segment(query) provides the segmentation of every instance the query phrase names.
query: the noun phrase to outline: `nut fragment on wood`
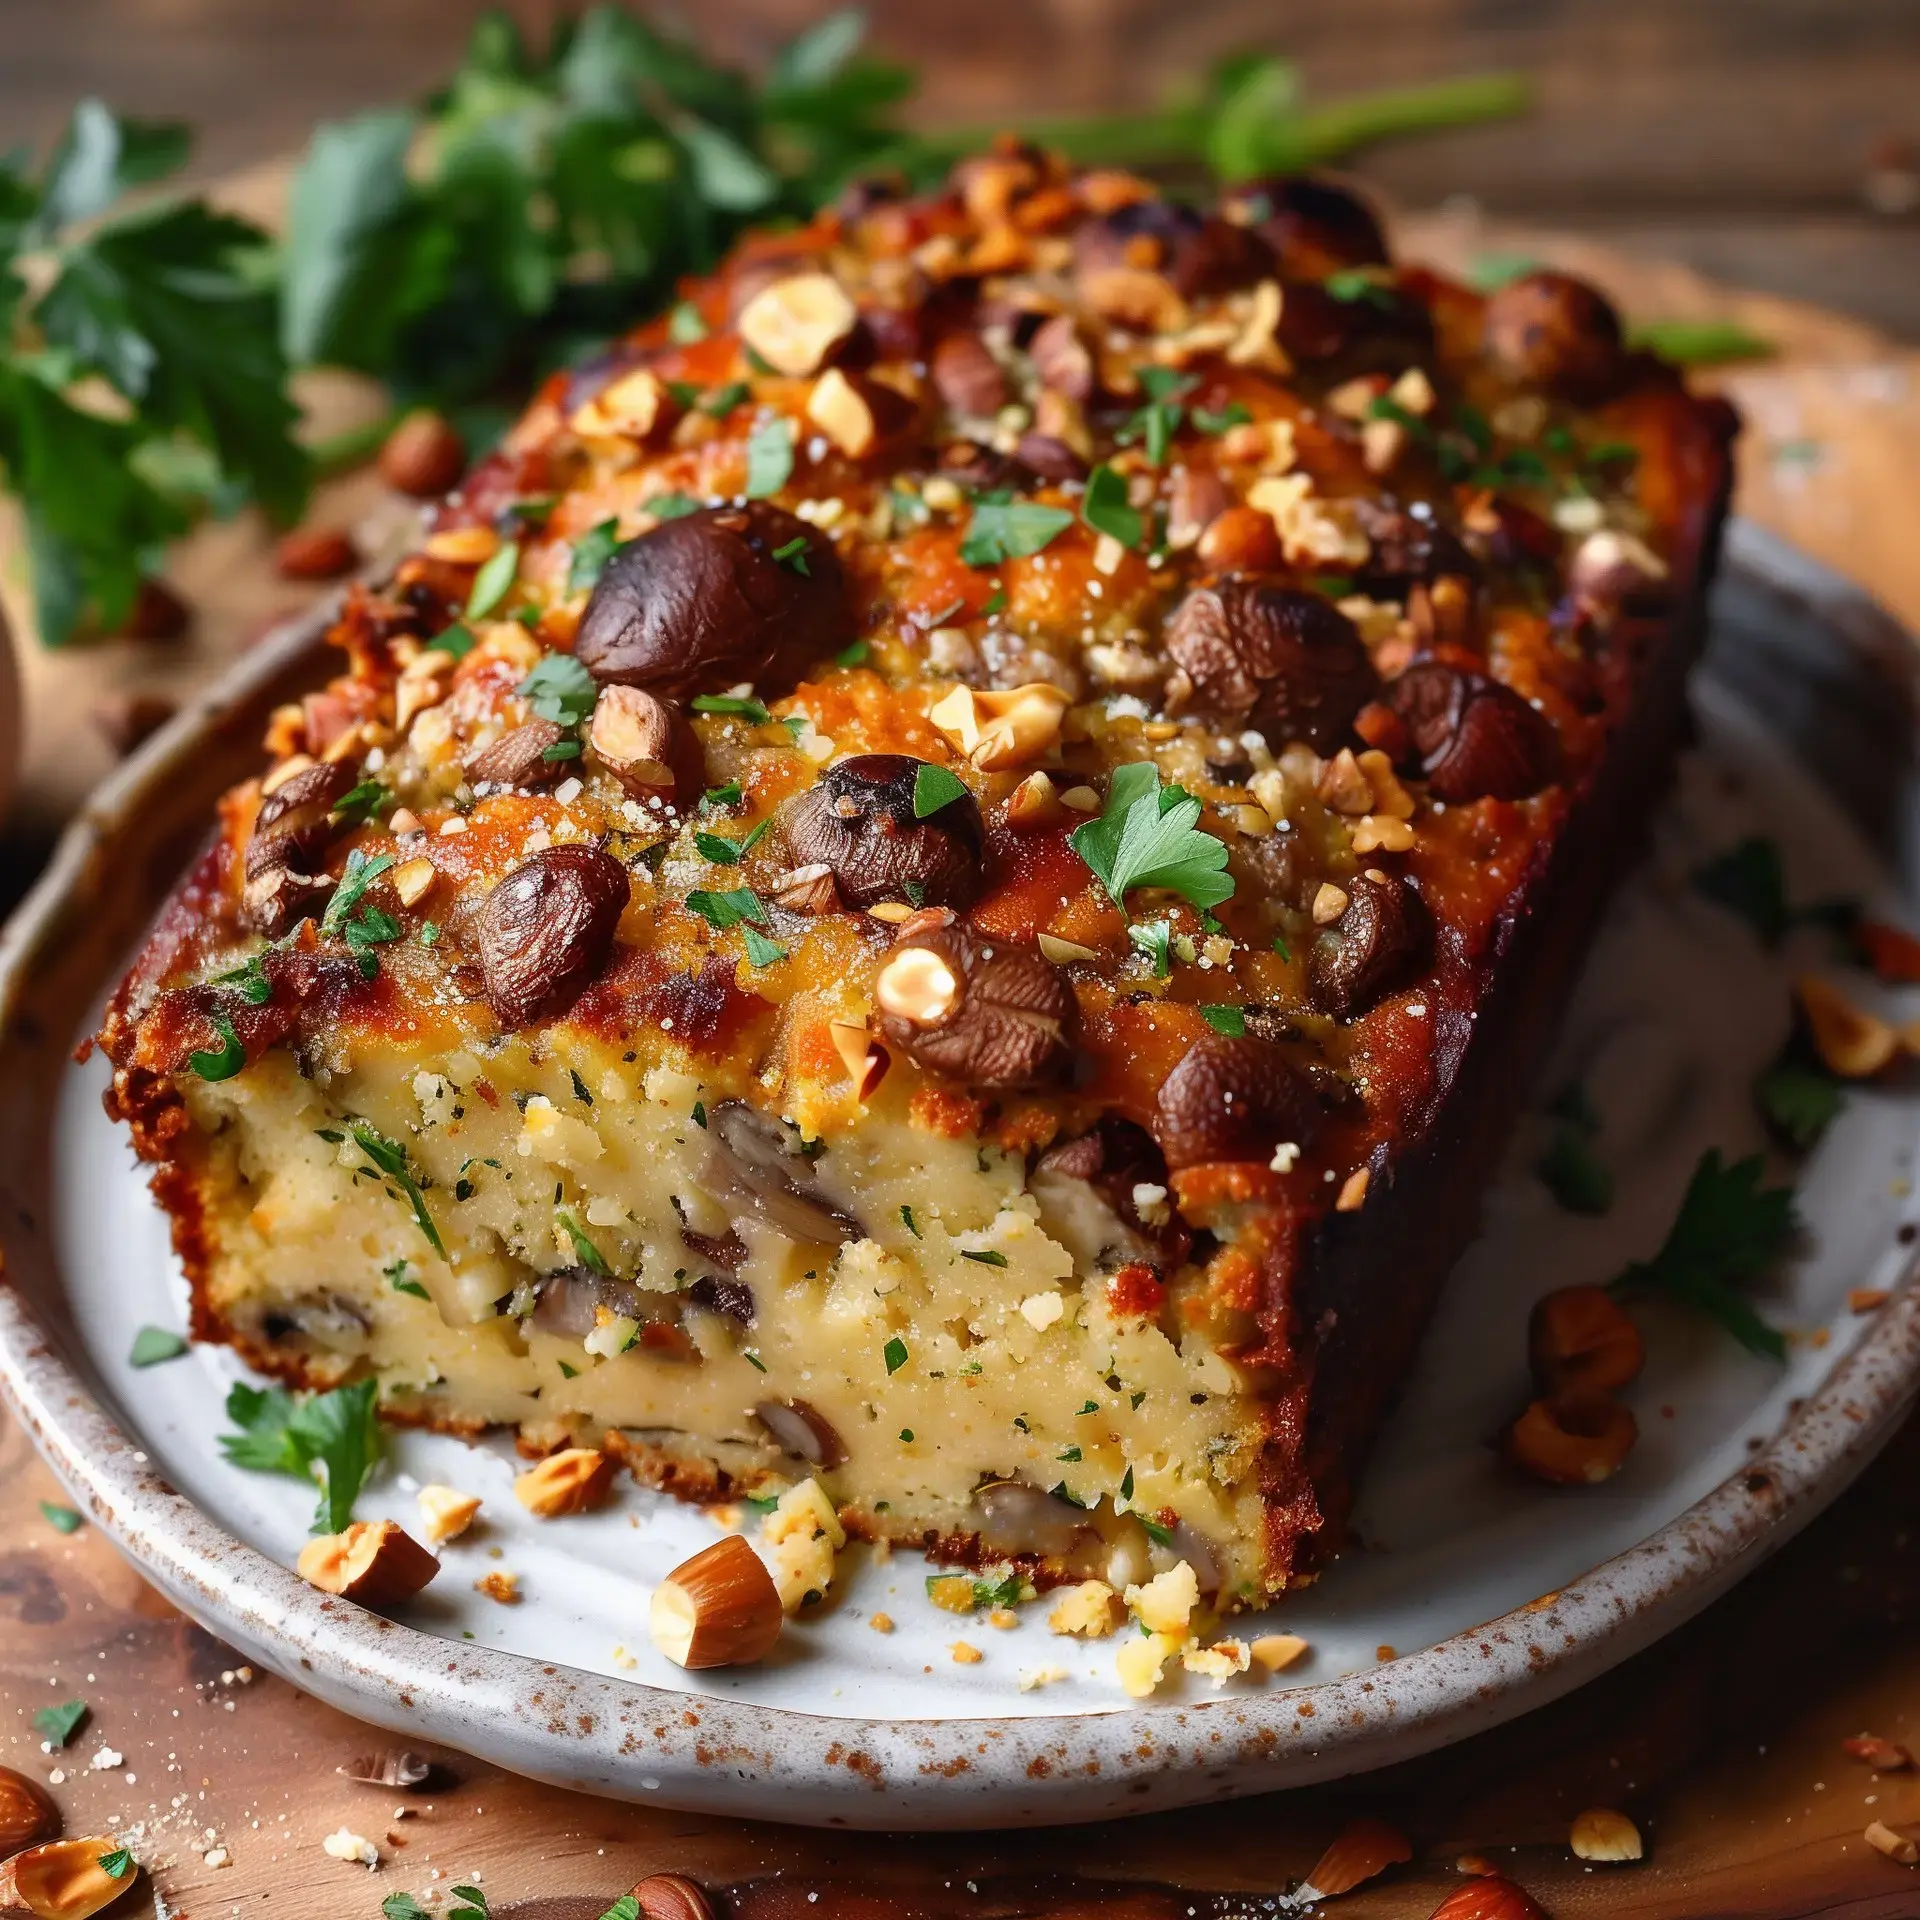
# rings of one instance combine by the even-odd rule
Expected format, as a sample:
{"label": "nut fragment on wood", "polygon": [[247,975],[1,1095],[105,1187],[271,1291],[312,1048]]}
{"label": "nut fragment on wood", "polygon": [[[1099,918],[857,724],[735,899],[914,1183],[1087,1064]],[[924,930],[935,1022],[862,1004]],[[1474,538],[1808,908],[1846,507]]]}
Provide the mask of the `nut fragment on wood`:
{"label": "nut fragment on wood", "polygon": [[778,1591],[765,1564],[744,1538],[731,1534],[676,1567],[655,1591],[650,1608],[650,1633],[656,1647],[676,1665],[691,1670],[755,1663],[771,1651],[780,1636],[784,1615]]}
{"label": "nut fragment on wood", "polygon": [[1572,1823],[1569,1843],[1574,1854],[1582,1860],[1600,1863],[1620,1863],[1641,1860],[1644,1850],[1640,1832],[1631,1819],[1614,1809],[1598,1807],[1584,1810]]}
{"label": "nut fragment on wood", "polygon": [[615,1469],[614,1459],[597,1448],[566,1448],[549,1456],[515,1479],[515,1495],[524,1507],[542,1519],[582,1512],[600,1504],[611,1485]]}
{"label": "nut fragment on wood", "polygon": [[391,487],[415,497],[426,498],[447,492],[460,478],[466,462],[466,448],[460,435],[442,416],[422,409],[406,416],[388,437],[378,456],[379,472]]}
{"label": "nut fragment on wood", "polygon": [[1910,1770],[1914,1763],[1911,1753],[1902,1745],[1875,1735],[1863,1734],[1844,1739],[1841,1743],[1843,1751],[1856,1761],[1882,1772]]}
{"label": "nut fragment on wood", "polygon": [[1502,1876],[1495,1874],[1474,1879],[1446,1897],[1433,1912],[1428,1920],[1548,1920],[1544,1910],[1516,1884]]}
{"label": "nut fragment on wood", "polygon": [[632,1896],[644,1920],[713,1920],[713,1908],[702,1890],[695,1882],[679,1874],[660,1873],[649,1876],[633,1888]]}
{"label": "nut fragment on wood", "polygon": [[[0,1916],[10,1920],[88,1920],[130,1889],[137,1869],[116,1840],[107,1836],[48,1842],[27,1848],[0,1864]],[[125,1862],[118,1875],[109,1872],[103,1861]]]}
{"label": "nut fragment on wood", "polygon": [[1865,1830],[1864,1837],[1868,1843],[1888,1858],[1900,1864],[1913,1865],[1920,1862],[1920,1842],[1876,1819]]}
{"label": "nut fragment on wood", "polygon": [[301,1578],[317,1588],[377,1609],[401,1604],[423,1589],[439,1571],[439,1561],[392,1520],[353,1523],[342,1533],[313,1539],[302,1549],[295,1567]]}
{"label": "nut fragment on wood", "polygon": [[284,579],[302,581],[321,581],[333,579],[352,571],[359,561],[358,551],[352,538],[343,528],[323,526],[307,526],[293,529],[277,541],[274,554],[276,569]]}
{"label": "nut fragment on wood", "polygon": [[60,1828],[60,1815],[53,1801],[36,1782],[10,1768],[0,1767],[0,1858],[57,1835]]}
{"label": "nut fragment on wood", "polygon": [[1414,1856],[1411,1844],[1399,1830],[1379,1820],[1363,1817],[1352,1820],[1333,1840],[1308,1875],[1296,1898],[1302,1901],[1345,1893],[1382,1873],[1391,1865],[1407,1862]]}
{"label": "nut fragment on wood", "polygon": [[432,1762],[424,1755],[412,1750],[389,1749],[364,1755],[336,1768],[337,1775],[357,1783],[392,1790],[411,1790],[424,1785],[432,1770]]}

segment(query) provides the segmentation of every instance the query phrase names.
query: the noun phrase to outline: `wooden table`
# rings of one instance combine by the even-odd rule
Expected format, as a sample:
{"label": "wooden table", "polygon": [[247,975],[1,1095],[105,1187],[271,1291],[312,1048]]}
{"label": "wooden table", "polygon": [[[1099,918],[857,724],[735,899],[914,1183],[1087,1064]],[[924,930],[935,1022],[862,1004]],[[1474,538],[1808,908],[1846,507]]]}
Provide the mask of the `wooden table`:
{"label": "wooden table", "polygon": [[[388,1742],[273,1678],[237,1675],[235,1656],[177,1616],[91,1531],[64,1537],[38,1511],[57,1491],[16,1430],[0,1429],[0,1760],[56,1785],[71,1831],[115,1830],[135,1849],[169,1915],[374,1915],[385,1896],[479,1882],[501,1916],[589,1920],[645,1872],[674,1867],[718,1885],[780,1873],[826,1893],[808,1912],[835,1913],[834,1885],[897,1889],[916,1914],[1049,1911],[1029,1883],[1052,1873],[1269,1891],[1304,1873],[1347,1816],[1365,1811],[1395,1821],[1415,1839],[1419,1860],[1331,1909],[1356,1920],[1422,1920],[1459,1880],[1460,1854],[1482,1852],[1526,1884],[1558,1920],[1592,1917],[1909,1920],[1920,1914],[1920,1872],[1889,1863],[1862,1840],[1869,1819],[1920,1822],[1920,1772],[1877,1777],[1842,1753],[1841,1739],[1864,1730],[1920,1745],[1920,1420],[1852,1492],[1787,1551],[1690,1628],[1573,1698],[1427,1760],[1353,1782],[1241,1805],[1058,1833],[898,1839],[781,1829],[617,1806],[529,1784],[453,1755],[430,1793],[406,1797],[351,1785],[334,1768]],[[1725,376],[1753,422],[1743,457],[1741,508],[1854,575],[1920,626],[1920,357],[1838,317],[1711,289],[1688,272],[1458,217],[1412,223],[1408,249],[1459,261],[1484,248],[1565,260],[1596,274],[1633,314],[1732,312],[1782,347],[1779,358]],[[79,717],[105,686],[194,682],[296,594],[273,579],[257,527],[212,528],[182,551],[173,574],[202,612],[193,638],[172,650],[103,647],[30,660],[29,824],[58,816],[107,757]],[[1585,1868],[1565,1845],[1571,1816],[1596,1802],[1628,1809],[1650,1839],[1650,1858],[1632,1867]],[[43,1756],[28,1715],[72,1696],[94,1711],[68,1754]],[[317,510],[329,518],[392,518],[365,477],[335,484]],[[378,1874],[328,1858],[320,1842],[343,1824],[376,1840],[386,1858]],[[89,1764],[104,1744],[123,1757],[109,1770]],[[249,182],[242,197],[272,196],[270,179]],[[330,415],[365,400],[333,394]]]}

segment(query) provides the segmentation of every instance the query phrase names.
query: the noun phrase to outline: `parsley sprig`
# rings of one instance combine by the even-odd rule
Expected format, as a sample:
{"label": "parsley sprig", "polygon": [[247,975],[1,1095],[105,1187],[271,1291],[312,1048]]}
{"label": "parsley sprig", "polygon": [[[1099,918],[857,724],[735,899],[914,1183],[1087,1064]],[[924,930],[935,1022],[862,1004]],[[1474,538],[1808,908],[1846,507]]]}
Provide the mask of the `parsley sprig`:
{"label": "parsley sprig", "polygon": [[1177,785],[1161,786],[1158,768],[1149,761],[1121,765],[1112,776],[1101,818],[1085,823],[1070,836],[1072,846],[1101,882],[1114,904],[1124,910],[1127,893],[1140,886],[1176,892],[1196,907],[1209,909],[1232,897],[1236,884],[1225,870],[1229,851],[1219,839],[1198,829],[1202,803]]}
{"label": "parsley sprig", "polygon": [[258,1388],[236,1382],[228,1397],[225,1412],[238,1430],[219,1436],[224,1455],[233,1464],[250,1470],[279,1473],[321,1485],[321,1498],[311,1530],[316,1533],[339,1533],[351,1522],[355,1500],[383,1450],[376,1408],[377,1382],[368,1379],[315,1395],[295,1395],[279,1387]]}
{"label": "parsley sprig", "polygon": [[1631,1263],[1614,1282],[1615,1289],[1657,1291],[1711,1316],[1752,1352],[1777,1361],[1785,1359],[1785,1341],[1780,1331],[1764,1320],[1738,1286],[1758,1277],[1784,1253],[1798,1230],[1791,1188],[1763,1188],[1764,1160],[1757,1154],[1725,1166],[1718,1149],[1711,1149],[1698,1162],[1666,1240],[1651,1260]]}

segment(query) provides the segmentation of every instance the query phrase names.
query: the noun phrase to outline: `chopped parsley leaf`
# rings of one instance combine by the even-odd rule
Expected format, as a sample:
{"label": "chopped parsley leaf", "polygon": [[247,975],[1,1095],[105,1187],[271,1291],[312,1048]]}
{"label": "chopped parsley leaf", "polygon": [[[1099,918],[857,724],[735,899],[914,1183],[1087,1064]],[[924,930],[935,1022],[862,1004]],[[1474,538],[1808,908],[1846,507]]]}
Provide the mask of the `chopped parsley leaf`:
{"label": "chopped parsley leaf", "polygon": [[62,1534],[73,1534],[84,1524],[83,1517],[77,1510],[64,1505],[42,1500],[39,1504],[41,1512],[46,1521]]}
{"label": "chopped parsley leaf", "polygon": [[444,1260],[446,1251],[426,1204],[422,1187],[410,1171],[405,1148],[363,1120],[353,1119],[347,1122],[347,1133],[374,1169],[398,1186],[412,1209],[417,1225],[435,1252]]}
{"label": "chopped parsley leaf", "polygon": [[794,465],[794,441],[791,423],[783,417],[773,416],[757,424],[749,437],[747,449],[748,470],[744,491],[747,498],[766,498],[776,493],[788,483]]}
{"label": "chopped parsley leaf", "polygon": [[787,949],[751,924],[746,924],[741,929],[748,962],[755,967],[770,966],[787,957]]}
{"label": "chopped parsley leaf", "polygon": [[948,768],[923,761],[916,770],[913,794],[913,810],[916,819],[926,819],[956,801],[965,800],[968,789]]}
{"label": "chopped parsley leaf", "polygon": [[588,669],[571,654],[551,653],[540,660],[516,690],[538,716],[564,728],[576,727],[591,718],[598,696],[598,686]]}
{"label": "chopped parsley leaf", "polygon": [[1087,479],[1080,516],[1096,533],[1104,533],[1128,548],[1139,548],[1145,533],[1145,517],[1129,503],[1127,481],[1118,471],[1104,463],[1093,469]]}
{"label": "chopped parsley leaf", "polygon": [[520,550],[518,542],[509,540],[503,543],[477,571],[464,615],[465,620],[482,620],[503,602],[519,566]]}
{"label": "chopped parsley leaf", "polygon": [[98,1856],[97,1864],[110,1879],[119,1880],[125,1878],[133,1871],[134,1863],[132,1855],[127,1849],[119,1848]]}
{"label": "chopped parsley leaf", "polygon": [[961,1257],[979,1264],[1005,1269],[1009,1264],[1006,1255],[996,1250],[961,1249]]}
{"label": "chopped parsley leaf", "polygon": [[1134,1475],[1130,1464],[1126,1469],[1119,1488],[1120,1498],[1128,1501],[1132,1500],[1134,1489]]}
{"label": "chopped parsley leaf", "polygon": [[1227,1037],[1242,1037],[1246,1031],[1245,1009],[1236,1005],[1203,1005],[1199,1010],[1203,1018],[1213,1030]]}
{"label": "chopped parsley leaf", "polygon": [[883,1349],[883,1358],[888,1376],[896,1373],[908,1363],[909,1351],[904,1341],[897,1336],[888,1339]]}
{"label": "chopped parsley leaf", "polygon": [[1641,321],[1628,328],[1628,346],[1648,350],[1671,362],[1684,366],[1706,366],[1741,360],[1772,357],[1777,351],[1776,345],[1735,322],[1720,320],[1695,320],[1674,319]]}
{"label": "chopped parsley leaf", "polygon": [[147,1324],[138,1330],[129,1353],[129,1364],[137,1368],[144,1368],[170,1361],[188,1352],[188,1342],[176,1332]]}
{"label": "chopped parsley leaf", "polygon": [[392,1291],[410,1295],[426,1301],[431,1301],[431,1295],[421,1283],[408,1276],[409,1262],[404,1258],[399,1258],[381,1270]]}
{"label": "chopped parsley leaf", "polygon": [[272,985],[265,971],[263,955],[256,954],[236,969],[214,977],[211,984],[231,989],[250,1005],[265,1005],[272,996]]}
{"label": "chopped parsley leaf", "polygon": [[960,559],[968,566],[982,568],[1037,554],[1074,522],[1072,511],[1036,503],[982,497],[974,503],[969,527],[960,547]]}
{"label": "chopped parsley leaf", "polygon": [[337,802],[332,811],[347,823],[357,825],[376,821],[395,804],[396,797],[390,789],[376,779],[369,777],[360,781]]}
{"label": "chopped parsley leaf", "polygon": [[697,307],[683,299],[674,305],[668,319],[668,338],[675,344],[693,344],[707,337],[708,329]]}
{"label": "chopped parsley leaf", "polygon": [[87,1716],[90,1708],[84,1700],[76,1699],[37,1710],[32,1716],[32,1725],[55,1748],[65,1747]]}
{"label": "chopped parsley leaf", "polygon": [[1572,1124],[1563,1124],[1553,1135],[1535,1170],[1560,1206],[1569,1212],[1597,1216],[1609,1212],[1614,1196],[1613,1174],[1595,1155],[1589,1135]]}
{"label": "chopped parsley leaf", "polygon": [[611,1277],[611,1269],[605,1258],[584,1231],[571,1210],[563,1208],[556,1212],[557,1222],[571,1243],[577,1260],[588,1271],[600,1277]]}
{"label": "chopped parsley leaf", "polygon": [[755,1351],[751,1349],[742,1349],[743,1357],[757,1370],[763,1373],[768,1372],[765,1364]]}
{"label": "chopped parsley leaf", "polygon": [[651,497],[643,503],[642,510],[661,521],[677,519],[702,510],[702,504],[697,498],[682,491],[671,490]]}
{"label": "chopped parsley leaf", "polygon": [[1752,1352],[1777,1361],[1785,1360],[1785,1340],[1737,1289],[1736,1283],[1757,1277],[1781,1256],[1797,1231],[1791,1188],[1763,1188],[1764,1161],[1758,1154],[1725,1166],[1718,1149],[1709,1149],[1698,1162],[1666,1240],[1650,1261],[1631,1263],[1612,1284],[1618,1289],[1657,1291],[1710,1315]]}
{"label": "chopped parsley leaf", "polygon": [[1159,887],[1178,893],[1196,907],[1211,908],[1234,895],[1234,880],[1226,873],[1227,847],[1213,836],[1197,830],[1202,803],[1177,786],[1161,787],[1158,768],[1152,762],[1133,762],[1114,769],[1102,816],[1073,830],[1070,843],[1103,884],[1116,906],[1124,907],[1125,895],[1137,886]]}
{"label": "chopped parsley leaf", "polygon": [[771,925],[765,904],[750,887],[722,891],[696,890],[689,893],[685,903],[688,909],[705,920],[717,931],[727,931],[746,923],[765,928]]}
{"label": "chopped parsley leaf", "polygon": [[229,1393],[225,1412],[239,1431],[220,1435],[219,1443],[228,1462],[250,1470],[281,1473],[303,1481],[319,1480],[323,1491],[311,1530],[316,1533],[338,1533],[351,1523],[354,1501],[381,1453],[382,1441],[376,1410],[377,1382],[369,1378],[325,1393],[295,1396],[281,1387],[257,1388],[237,1382]]}
{"label": "chopped parsley leaf", "polygon": [[849,669],[864,663],[869,657],[871,649],[867,641],[860,639],[852,642],[834,656],[834,664],[843,669]]}
{"label": "chopped parsley leaf", "polygon": [[445,652],[456,660],[464,657],[476,643],[476,637],[469,628],[460,622],[456,622],[425,643],[426,650],[435,650]]}
{"label": "chopped parsley leaf", "polygon": [[1373,270],[1365,268],[1341,269],[1327,276],[1322,285],[1329,297],[1344,304],[1366,303],[1389,308],[1395,303],[1391,290],[1380,282]]}
{"label": "chopped parsley leaf", "polygon": [[592,590],[620,544],[617,518],[611,516],[595,525],[575,542],[570,557],[566,588],[569,595]]}
{"label": "chopped parsley leaf", "polygon": [[[743,718],[754,724],[767,724],[771,717],[763,702],[749,696],[725,695],[697,695],[689,703],[694,712]],[[739,798],[738,782],[732,785],[734,800]]]}
{"label": "chopped parsley leaf", "polygon": [[189,1058],[189,1064],[196,1075],[209,1082],[224,1081],[239,1073],[246,1066],[246,1053],[230,1019],[216,1011],[204,1015],[220,1045],[218,1051],[208,1050],[193,1051]]}
{"label": "chopped parsley leaf", "polygon": [[743,857],[771,828],[772,820],[770,815],[737,841],[702,831],[696,831],[694,844],[702,856],[711,862],[722,865],[737,865]]}
{"label": "chopped parsley leaf", "polygon": [[343,937],[349,917],[373,883],[396,864],[392,854],[383,854],[370,859],[357,848],[350,851],[342,878],[335,889],[321,922],[320,930],[322,937]]}
{"label": "chopped parsley leaf", "polygon": [[775,561],[789,566],[800,575],[810,577],[811,571],[806,558],[808,543],[805,535],[797,535],[781,546],[773,550],[772,557]]}
{"label": "chopped parsley leaf", "polygon": [[1246,406],[1238,401],[1232,401],[1223,409],[1217,411],[1196,407],[1192,412],[1192,422],[1199,431],[1210,436],[1224,435],[1232,426],[1251,423],[1252,415]]}
{"label": "chopped parsley leaf", "polygon": [[1828,1072],[1805,1040],[1796,1034],[1780,1055],[1763,1070],[1755,1082],[1755,1099],[1764,1120],[1795,1150],[1802,1153],[1812,1150],[1844,1105],[1844,1085]]}
{"label": "chopped parsley leaf", "polygon": [[1171,943],[1172,936],[1170,923],[1164,921],[1131,924],[1126,928],[1130,945],[1150,958],[1156,978],[1170,977],[1172,960]]}
{"label": "chopped parsley leaf", "polygon": [[922,1237],[921,1232],[916,1222],[910,1205],[903,1204],[900,1208],[900,1217],[909,1232],[917,1239]]}

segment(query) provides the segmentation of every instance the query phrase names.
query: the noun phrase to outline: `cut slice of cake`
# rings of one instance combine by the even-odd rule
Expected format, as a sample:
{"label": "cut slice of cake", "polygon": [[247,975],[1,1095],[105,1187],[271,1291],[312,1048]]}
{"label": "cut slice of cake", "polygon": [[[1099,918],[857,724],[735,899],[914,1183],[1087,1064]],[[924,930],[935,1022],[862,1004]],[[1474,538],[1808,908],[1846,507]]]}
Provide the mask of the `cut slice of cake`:
{"label": "cut slice of cake", "polygon": [[1366,209],[1324,181],[1274,180],[1199,212],[1013,147],[973,159],[924,199],[861,192],[810,227],[748,245],[679,309],[544,387],[383,588],[351,594],[334,631],[346,672],[273,720],[264,774],[237,787],[106,1017],[112,1104],[149,1160],[194,1291],[194,1331],[299,1384],[373,1376],[390,1417],[464,1432],[511,1425],[528,1451],[603,1443],[649,1481],[702,1500],[814,1477],[851,1530],[1056,1578],[1135,1581],[1184,1559],[1225,1606],[1279,1592],[1335,1545],[1364,1449],[1408,1363],[1609,881],[1631,854],[1669,768],[1727,486],[1731,416],[1623,342],[1599,295],[1547,272],[1481,296],[1389,259]]}

